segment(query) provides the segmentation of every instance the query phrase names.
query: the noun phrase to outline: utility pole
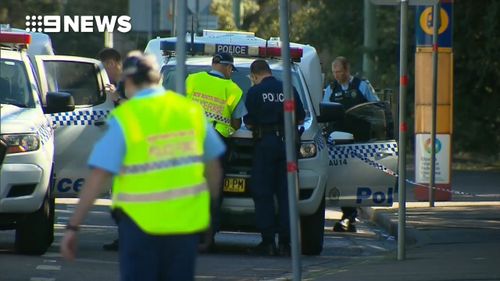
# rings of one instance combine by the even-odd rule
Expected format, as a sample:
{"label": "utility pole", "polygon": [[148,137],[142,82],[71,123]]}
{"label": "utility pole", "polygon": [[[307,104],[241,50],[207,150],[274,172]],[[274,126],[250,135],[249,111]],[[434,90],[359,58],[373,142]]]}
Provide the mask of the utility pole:
{"label": "utility pole", "polygon": [[362,68],[363,76],[369,80],[374,80],[374,64],[373,53],[376,47],[377,34],[376,19],[375,7],[370,0],[364,0],[364,45],[363,64]]}
{"label": "utility pole", "polygon": [[234,21],[237,29],[239,29],[241,26],[241,16],[240,18],[241,10],[241,0],[233,0],[233,11]]}

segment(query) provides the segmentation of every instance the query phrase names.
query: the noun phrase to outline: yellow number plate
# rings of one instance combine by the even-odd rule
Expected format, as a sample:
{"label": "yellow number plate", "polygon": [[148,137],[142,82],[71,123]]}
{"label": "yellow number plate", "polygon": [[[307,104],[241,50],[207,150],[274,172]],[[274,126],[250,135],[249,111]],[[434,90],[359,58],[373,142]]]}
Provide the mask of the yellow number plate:
{"label": "yellow number plate", "polygon": [[223,190],[226,192],[237,193],[241,193],[245,192],[246,184],[246,182],[244,178],[225,178],[224,181],[224,185]]}

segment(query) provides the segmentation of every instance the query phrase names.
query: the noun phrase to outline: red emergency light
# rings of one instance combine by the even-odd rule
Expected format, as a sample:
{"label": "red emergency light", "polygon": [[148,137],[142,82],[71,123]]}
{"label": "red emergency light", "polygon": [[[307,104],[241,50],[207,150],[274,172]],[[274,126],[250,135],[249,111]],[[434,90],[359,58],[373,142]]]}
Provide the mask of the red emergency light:
{"label": "red emergency light", "polygon": [[[259,47],[259,56],[262,57],[281,57],[281,47]],[[301,59],[303,54],[303,49],[299,48],[290,48],[290,55],[291,59],[295,61]]]}
{"label": "red emergency light", "polygon": [[6,32],[6,33],[1,32],[3,33],[0,33],[0,43],[20,44],[25,44],[27,45],[31,43],[31,35],[29,34],[15,33]]}

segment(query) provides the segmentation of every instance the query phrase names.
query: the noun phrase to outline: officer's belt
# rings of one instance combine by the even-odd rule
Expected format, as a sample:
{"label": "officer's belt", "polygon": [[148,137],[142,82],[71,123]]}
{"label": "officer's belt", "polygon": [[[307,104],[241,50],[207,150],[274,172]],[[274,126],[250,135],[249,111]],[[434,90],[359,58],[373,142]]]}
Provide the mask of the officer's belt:
{"label": "officer's belt", "polygon": [[283,126],[275,125],[258,125],[255,130],[262,135],[272,134],[275,135],[280,136],[284,136],[284,128]]}

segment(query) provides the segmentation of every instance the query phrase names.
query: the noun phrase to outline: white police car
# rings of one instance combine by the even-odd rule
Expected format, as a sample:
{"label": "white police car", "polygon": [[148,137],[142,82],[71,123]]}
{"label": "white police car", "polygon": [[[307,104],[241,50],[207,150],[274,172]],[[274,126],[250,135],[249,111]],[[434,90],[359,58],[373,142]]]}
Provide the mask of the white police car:
{"label": "white police car", "polygon": [[[98,107],[107,100],[102,85],[109,82],[98,60],[53,55],[49,37],[40,33],[28,33],[24,31],[2,27],[0,34],[0,114],[1,118],[0,137],[7,145],[7,153],[0,170],[0,228],[16,228],[16,248],[21,253],[42,254],[53,241],[54,217],[54,198],[59,195],[76,194],[75,184],[67,191],[60,187],[62,182],[78,182],[86,173],[86,159],[101,130],[99,121],[112,106],[112,102],[108,100],[110,108],[102,109]],[[54,189],[54,183],[59,184],[59,188]]]}
{"label": "white police car", "polygon": [[[380,166],[373,168],[374,164],[369,160],[376,160],[387,169],[395,170],[397,159],[395,141],[382,138],[376,141],[371,136],[376,134],[374,128],[364,143],[356,143],[351,133],[333,133],[332,138],[344,138],[343,142],[338,139],[336,144],[325,140],[323,130],[318,121],[322,96],[322,74],[318,55],[313,46],[291,43],[292,71],[292,83],[299,93],[306,112],[299,157],[299,211],[301,218],[302,250],[303,254],[318,255],[323,247],[325,197],[332,197],[334,202],[341,206],[382,205],[391,205],[394,190],[395,178],[387,175]],[[212,54],[219,51],[231,52],[235,58],[235,65],[238,71],[233,73],[232,78],[242,89],[245,94],[250,86],[249,67],[256,57],[263,57],[268,61],[273,73],[278,79],[282,79],[282,68],[279,43],[276,39],[266,40],[256,37],[252,33],[204,31],[203,36],[195,36],[193,43],[187,43],[189,49],[186,64],[188,74],[196,72],[210,70]],[[241,230],[251,229],[254,225],[254,205],[248,189],[248,183],[252,162],[252,133],[243,126],[231,136],[229,147],[229,162],[224,181],[224,200],[222,208],[222,229]],[[158,38],[150,41],[144,52],[153,55],[160,61],[164,88],[173,89],[175,84],[175,46],[176,38]],[[339,116],[338,110],[325,107],[322,121],[332,121]],[[377,111],[376,126],[380,125],[381,113],[378,105],[369,105],[371,111]],[[356,116],[367,113],[359,107],[345,115]],[[368,123],[375,120],[368,118]]]}

